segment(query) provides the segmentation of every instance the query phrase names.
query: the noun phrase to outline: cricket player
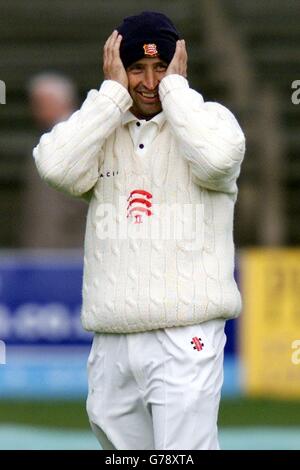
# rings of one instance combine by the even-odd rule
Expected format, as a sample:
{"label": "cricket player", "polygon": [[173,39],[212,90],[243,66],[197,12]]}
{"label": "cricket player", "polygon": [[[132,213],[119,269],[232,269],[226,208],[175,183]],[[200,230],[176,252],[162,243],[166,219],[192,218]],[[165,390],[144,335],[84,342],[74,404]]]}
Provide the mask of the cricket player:
{"label": "cricket player", "polygon": [[95,333],[88,361],[88,384],[87,411],[92,428],[104,449],[190,449],[219,449],[217,421],[223,375],[224,328],[226,319],[237,317],[241,309],[241,298],[233,276],[234,268],[233,217],[237,191],[236,183],[245,149],[244,135],[232,113],[221,104],[204,101],[201,94],[190,88],[187,78],[187,53],[185,43],[169,18],[158,12],[145,12],[125,19],[106,41],[103,56],[104,81],[98,90],[91,90],[80,109],[67,120],[55,126],[51,132],[44,134],[33,153],[40,176],[57,189],[87,200],[89,204],[85,237],[82,319],[84,328]]}

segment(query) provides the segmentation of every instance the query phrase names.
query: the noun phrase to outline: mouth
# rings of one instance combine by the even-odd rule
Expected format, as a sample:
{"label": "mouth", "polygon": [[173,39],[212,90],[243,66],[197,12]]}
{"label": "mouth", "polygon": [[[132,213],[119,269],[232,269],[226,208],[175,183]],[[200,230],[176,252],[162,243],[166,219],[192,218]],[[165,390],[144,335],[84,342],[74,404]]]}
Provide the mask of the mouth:
{"label": "mouth", "polygon": [[159,97],[158,92],[137,92],[141,98],[144,103],[148,103],[150,104],[159,102]]}

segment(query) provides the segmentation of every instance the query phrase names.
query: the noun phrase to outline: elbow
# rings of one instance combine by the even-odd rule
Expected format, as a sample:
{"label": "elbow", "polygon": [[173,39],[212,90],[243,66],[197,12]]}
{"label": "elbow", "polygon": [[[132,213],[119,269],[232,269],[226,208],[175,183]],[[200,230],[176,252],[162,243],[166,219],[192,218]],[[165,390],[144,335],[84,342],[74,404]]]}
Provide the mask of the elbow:
{"label": "elbow", "polygon": [[245,139],[243,134],[241,134],[238,139],[219,143],[218,145],[200,145],[200,147],[191,149],[185,148],[185,154],[192,165],[200,170],[208,178],[216,179],[229,177],[236,172],[236,168],[239,167],[244,157],[245,151]]}
{"label": "elbow", "polygon": [[245,142],[244,137],[234,144],[229,146],[221,152],[216,152],[215,148],[212,150],[206,149],[206,152],[202,153],[200,157],[194,155],[193,158],[189,158],[192,173],[199,183],[209,189],[225,192],[236,193],[236,180],[239,176],[241,165],[245,151]]}
{"label": "elbow", "polygon": [[60,181],[62,177],[61,171],[58,165],[54,163],[55,160],[49,151],[45,152],[45,148],[42,147],[41,143],[34,148],[33,152],[33,156],[37,170],[41,178],[46,181],[49,185],[54,186],[59,186]]}
{"label": "elbow", "polygon": [[244,133],[243,135],[242,130],[235,138],[227,142],[223,142],[222,148],[223,149],[217,152],[213,149],[211,157],[210,162],[214,162],[213,167],[213,173],[228,176],[235,172],[236,168],[240,166],[244,158],[246,145]]}
{"label": "elbow", "polygon": [[33,155],[38,172],[41,178],[50,186],[58,190],[69,194],[75,197],[80,197],[92,189],[98,180],[98,164],[96,160],[93,165],[92,163],[87,165],[85,161],[81,162],[75,159],[71,163],[66,152],[61,152],[55,151],[49,146],[42,146],[40,143],[33,151]]}
{"label": "elbow", "polygon": [[240,164],[244,158],[246,146],[246,141],[245,136],[241,128],[237,122],[234,117],[234,121],[230,127],[228,138],[226,138],[226,133],[225,136],[224,143],[224,147],[223,151],[224,155],[227,155],[231,162],[231,166],[235,166],[237,162]]}
{"label": "elbow", "polygon": [[232,146],[233,148],[232,152],[234,161],[239,161],[240,163],[243,159],[245,154],[246,146],[246,141],[245,136],[241,129],[237,137],[233,142]]}
{"label": "elbow", "polygon": [[58,190],[66,193],[72,196],[77,197],[81,197],[87,193],[92,190],[98,179],[98,173],[91,169],[88,171],[80,173],[65,170],[64,172],[59,166],[54,168],[46,174],[44,174],[43,178],[48,185]]}
{"label": "elbow", "polygon": [[46,176],[49,171],[49,161],[51,161],[51,159],[47,157],[46,159],[41,150],[41,144],[38,144],[33,150],[33,157],[35,164],[36,167],[39,174],[42,179],[46,179]]}
{"label": "elbow", "polygon": [[207,147],[207,153],[210,154],[210,160],[218,171],[226,173],[230,173],[237,163],[241,163],[244,157],[246,145],[245,136],[240,125],[234,115],[228,109],[221,105],[212,103],[207,107],[214,111],[214,116],[217,117],[214,128],[212,128],[206,141]]}

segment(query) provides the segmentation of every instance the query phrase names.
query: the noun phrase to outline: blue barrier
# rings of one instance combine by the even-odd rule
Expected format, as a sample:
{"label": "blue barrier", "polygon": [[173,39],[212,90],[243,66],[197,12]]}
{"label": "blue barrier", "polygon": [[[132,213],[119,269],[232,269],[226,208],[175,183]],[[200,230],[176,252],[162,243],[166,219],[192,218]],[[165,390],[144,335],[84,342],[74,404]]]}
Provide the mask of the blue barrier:
{"label": "blue barrier", "polygon": [[60,254],[56,252],[52,254],[46,253],[33,255],[27,254],[13,254],[0,257],[0,338],[8,345],[67,345],[90,344],[92,335],[84,331],[80,321],[82,270],[82,258],[78,251],[68,253],[64,252]]}
{"label": "blue barrier", "polygon": [[[6,365],[0,365],[0,397],[15,397],[19,398],[44,397],[76,398],[86,396],[86,362],[92,338],[92,334],[83,330],[80,319],[82,272],[82,251],[61,251],[0,253],[0,338],[6,346]],[[227,342],[225,353],[225,393],[237,393],[239,388],[236,371],[235,348],[235,329],[236,321],[228,321],[226,326]],[[226,369],[228,377],[226,381]]]}

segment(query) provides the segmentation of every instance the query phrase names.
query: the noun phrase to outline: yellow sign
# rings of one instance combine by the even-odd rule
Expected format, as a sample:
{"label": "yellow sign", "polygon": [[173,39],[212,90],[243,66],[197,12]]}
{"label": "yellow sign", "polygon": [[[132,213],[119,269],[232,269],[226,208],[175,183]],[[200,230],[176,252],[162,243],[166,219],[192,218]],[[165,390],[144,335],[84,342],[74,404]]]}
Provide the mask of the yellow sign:
{"label": "yellow sign", "polygon": [[243,380],[246,392],[251,395],[284,398],[300,398],[300,249],[250,249],[241,254],[241,286],[244,306],[240,321],[240,348],[244,371],[244,376]]}

